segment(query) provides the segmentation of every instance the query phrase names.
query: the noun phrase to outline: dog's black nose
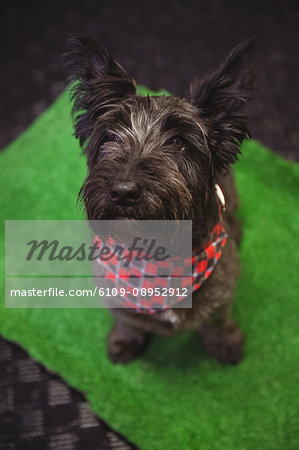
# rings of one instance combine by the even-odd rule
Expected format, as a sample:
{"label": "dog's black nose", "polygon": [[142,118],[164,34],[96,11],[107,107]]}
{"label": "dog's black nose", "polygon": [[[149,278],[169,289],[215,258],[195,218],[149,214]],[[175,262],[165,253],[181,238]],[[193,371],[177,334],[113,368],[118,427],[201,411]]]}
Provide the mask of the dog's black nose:
{"label": "dog's black nose", "polygon": [[111,188],[110,194],[110,198],[113,203],[126,206],[133,205],[139,198],[141,194],[142,190],[140,186],[136,182],[130,181],[115,181]]}

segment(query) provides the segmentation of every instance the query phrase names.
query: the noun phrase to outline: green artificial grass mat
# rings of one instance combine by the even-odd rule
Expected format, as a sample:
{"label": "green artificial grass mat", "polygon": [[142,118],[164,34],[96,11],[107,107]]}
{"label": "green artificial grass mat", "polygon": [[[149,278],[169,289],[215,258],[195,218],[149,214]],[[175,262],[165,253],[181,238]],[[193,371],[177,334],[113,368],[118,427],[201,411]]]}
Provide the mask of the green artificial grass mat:
{"label": "green artificial grass mat", "polygon": [[237,367],[223,366],[205,354],[196,333],[183,333],[173,338],[154,337],[147,352],[137,361],[126,366],[113,365],[106,357],[105,339],[112,323],[110,313],[102,309],[4,309],[4,219],[80,219],[84,217],[76,205],[76,197],[86,172],[85,159],[72,135],[69,96],[66,91],[27,131],[0,154],[1,179],[0,183],[2,294],[0,333],[7,338],[21,344],[36,359],[52,370],[60,374],[69,384],[85,393],[93,410],[113,427],[145,450],[162,449],[238,450],[243,449],[299,449],[299,331],[298,312],[299,210],[298,206],[299,166],[281,159],[253,141],[244,142],[240,159],[236,166],[236,175],[241,200],[240,215],[244,223],[244,238],[241,250],[242,274],[236,295],[234,314],[246,336],[245,358]]}

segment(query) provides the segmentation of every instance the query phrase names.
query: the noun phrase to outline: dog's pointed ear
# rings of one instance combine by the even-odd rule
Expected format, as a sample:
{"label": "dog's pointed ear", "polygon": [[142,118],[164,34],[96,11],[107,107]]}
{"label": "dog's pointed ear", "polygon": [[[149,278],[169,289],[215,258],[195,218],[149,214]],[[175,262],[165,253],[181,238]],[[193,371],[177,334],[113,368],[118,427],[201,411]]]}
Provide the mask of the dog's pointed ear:
{"label": "dog's pointed ear", "polygon": [[136,84],[133,78],[116,62],[105,48],[92,38],[80,35],[76,35],[71,37],[67,42],[67,48],[63,58],[69,74],[69,81],[75,82],[72,92],[73,108],[73,113],[75,128],[75,136],[79,139],[81,147],[91,135],[95,123],[98,117],[117,105],[125,99],[136,94]]}
{"label": "dog's pointed ear", "polygon": [[240,143],[249,135],[246,124],[246,117],[243,110],[249,99],[252,88],[253,74],[250,64],[251,60],[251,53],[255,46],[256,37],[245,40],[233,49],[222,65],[211,75],[203,80],[197,79],[193,80],[190,87],[191,95],[191,103],[199,109],[201,118],[206,122],[209,132],[208,141],[212,153],[216,171],[220,171],[235,162],[240,151]]}

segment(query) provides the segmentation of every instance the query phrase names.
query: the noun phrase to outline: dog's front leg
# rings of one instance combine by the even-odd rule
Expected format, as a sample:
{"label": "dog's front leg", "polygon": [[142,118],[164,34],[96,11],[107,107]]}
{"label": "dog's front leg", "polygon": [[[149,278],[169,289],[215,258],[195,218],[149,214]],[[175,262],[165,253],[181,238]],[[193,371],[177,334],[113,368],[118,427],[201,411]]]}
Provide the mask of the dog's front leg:
{"label": "dog's front leg", "polygon": [[112,362],[124,364],[129,362],[137,358],[145,349],[150,337],[150,334],[136,328],[116,318],[116,321],[108,336],[107,341],[107,349],[108,355]]}
{"label": "dog's front leg", "polygon": [[243,355],[243,349],[244,337],[238,326],[230,315],[231,305],[226,305],[218,308],[213,312],[208,322],[203,324],[200,330],[200,334],[204,345],[209,354],[217,358],[221,363],[228,364],[237,364],[241,359]]}

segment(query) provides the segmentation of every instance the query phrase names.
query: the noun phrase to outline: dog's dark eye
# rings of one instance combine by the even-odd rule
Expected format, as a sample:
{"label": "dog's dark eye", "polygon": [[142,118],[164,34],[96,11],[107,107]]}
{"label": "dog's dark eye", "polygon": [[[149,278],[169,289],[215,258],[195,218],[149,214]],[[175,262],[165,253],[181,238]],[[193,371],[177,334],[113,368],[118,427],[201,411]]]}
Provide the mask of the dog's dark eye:
{"label": "dog's dark eye", "polygon": [[108,142],[112,142],[121,143],[122,141],[120,137],[118,135],[114,134],[110,134],[106,136],[103,142],[104,143]]}
{"label": "dog's dark eye", "polygon": [[167,141],[167,145],[171,146],[176,149],[179,150],[183,149],[185,147],[184,143],[180,137],[175,137]]}

